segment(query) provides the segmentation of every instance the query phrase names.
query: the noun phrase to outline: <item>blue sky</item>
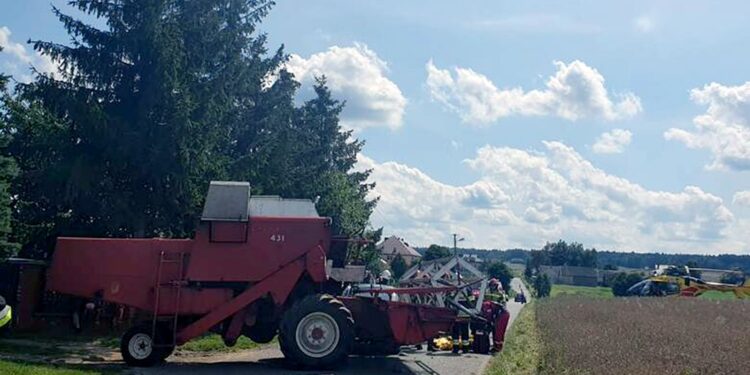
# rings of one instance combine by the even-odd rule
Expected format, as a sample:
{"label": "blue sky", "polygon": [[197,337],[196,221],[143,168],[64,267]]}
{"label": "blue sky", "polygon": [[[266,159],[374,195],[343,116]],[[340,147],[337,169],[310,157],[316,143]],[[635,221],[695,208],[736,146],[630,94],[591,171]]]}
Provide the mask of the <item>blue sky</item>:
{"label": "blue sky", "polygon": [[[335,95],[349,103],[343,121],[367,142],[359,167],[372,168],[381,202],[373,218],[374,223],[419,245],[448,242],[451,231],[466,234],[468,246],[493,248],[534,247],[562,238],[610,250],[749,253],[745,235],[748,228],[750,145],[750,52],[745,46],[750,26],[746,21],[750,5],[742,1],[716,3],[707,1],[537,2],[480,1],[463,3],[441,1],[305,1],[280,1],[262,25],[272,49],[283,43],[292,57],[289,68],[304,83],[300,98],[306,97],[313,76],[326,73]],[[66,42],[66,35],[49,11],[49,1],[5,2],[0,18],[6,43],[23,43],[31,37]],[[34,54],[26,44],[24,53],[17,48],[0,54],[0,69],[23,79],[28,63],[53,69],[55,65]]]}

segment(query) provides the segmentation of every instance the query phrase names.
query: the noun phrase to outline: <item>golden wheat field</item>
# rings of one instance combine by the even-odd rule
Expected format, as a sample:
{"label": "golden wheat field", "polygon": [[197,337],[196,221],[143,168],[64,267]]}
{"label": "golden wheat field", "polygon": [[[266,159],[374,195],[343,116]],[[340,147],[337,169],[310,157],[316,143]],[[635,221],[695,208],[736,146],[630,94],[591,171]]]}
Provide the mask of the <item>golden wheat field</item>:
{"label": "golden wheat field", "polygon": [[542,341],[542,372],[552,374],[750,374],[750,303],[742,301],[718,301],[684,298],[629,298],[598,300],[571,296],[538,301],[536,318]]}

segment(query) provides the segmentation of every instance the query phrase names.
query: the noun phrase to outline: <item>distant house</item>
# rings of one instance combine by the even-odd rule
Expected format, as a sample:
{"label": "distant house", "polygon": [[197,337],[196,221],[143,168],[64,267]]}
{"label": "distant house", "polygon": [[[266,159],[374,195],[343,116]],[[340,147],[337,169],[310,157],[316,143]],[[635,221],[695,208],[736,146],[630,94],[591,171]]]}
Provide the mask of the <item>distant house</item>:
{"label": "distant house", "polygon": [[465,260],[470,263],[477,265],[484,263],[484,259],[475,254],[463,254],[462,257]]}
{"label": "distant house", "polygon": [[598,286],[599,274],[597,268],[569,266],[540,266],[540,273],[547,275],[547,276],[553,284],[561,284],[583,286]]}
{"label": "distant house", "polygon": [[414,264],[421,258],[421,254],[411,247],[402,239],[396,236],[390,236],[377,246],[377,248],[381,254],[381,258],[389,263],[398,255],[400,255],[408,266]]}

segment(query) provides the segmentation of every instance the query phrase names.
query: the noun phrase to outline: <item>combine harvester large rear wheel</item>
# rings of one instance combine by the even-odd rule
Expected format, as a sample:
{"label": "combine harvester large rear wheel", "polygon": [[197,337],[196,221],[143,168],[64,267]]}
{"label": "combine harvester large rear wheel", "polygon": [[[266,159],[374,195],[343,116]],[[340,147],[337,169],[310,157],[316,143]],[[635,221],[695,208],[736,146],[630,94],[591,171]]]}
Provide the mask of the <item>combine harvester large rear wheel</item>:
{"label": "combine harvester large rear wheel", "polygon": [[279,330],[279,341],[281,350],[287,359],[297,365],[313,368],[330,368],[345,362],[352,349],[354,341],[354,321],[351,311],[345,307],[343,303],[329,295],[311,295],[295,303],[293,307],[284,313]]}

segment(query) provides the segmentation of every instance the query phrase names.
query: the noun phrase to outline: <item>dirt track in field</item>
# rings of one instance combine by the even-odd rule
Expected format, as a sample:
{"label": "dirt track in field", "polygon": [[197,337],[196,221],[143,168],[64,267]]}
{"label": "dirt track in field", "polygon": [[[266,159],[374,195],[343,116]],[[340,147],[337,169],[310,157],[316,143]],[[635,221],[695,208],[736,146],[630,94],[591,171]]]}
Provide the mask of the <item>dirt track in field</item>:
{"label": "dirt track in field", "polygon": [[[179,375],[183,374],[188,375],[219,374],[224,375],[244,374],[318,374],[365,375],[388,374],[441,375],[459,374],[466,375],[481,375],[491,357],[487,355],[470,354],[456,355],[449,352],[430,353],[425,350],[404,349],[401,354],[387,357],[351,357],[347,366],[340,370],[327,372],[313,371],[294,371],[285,367],[282,354],[276,346],[268,346],[260,349],[210,355],[178,355],[169,358],[167,363],[161,366],[147,369],[128,369],[124,373],[135,375]],[[511,315],[511,324],[523,306],[512,301],[507,304]],[[513,289],[520,290],[523,286],[519,279],[514,279],[512,283]],[[524,288],[525,295],[530,296],[529,292]]]}

